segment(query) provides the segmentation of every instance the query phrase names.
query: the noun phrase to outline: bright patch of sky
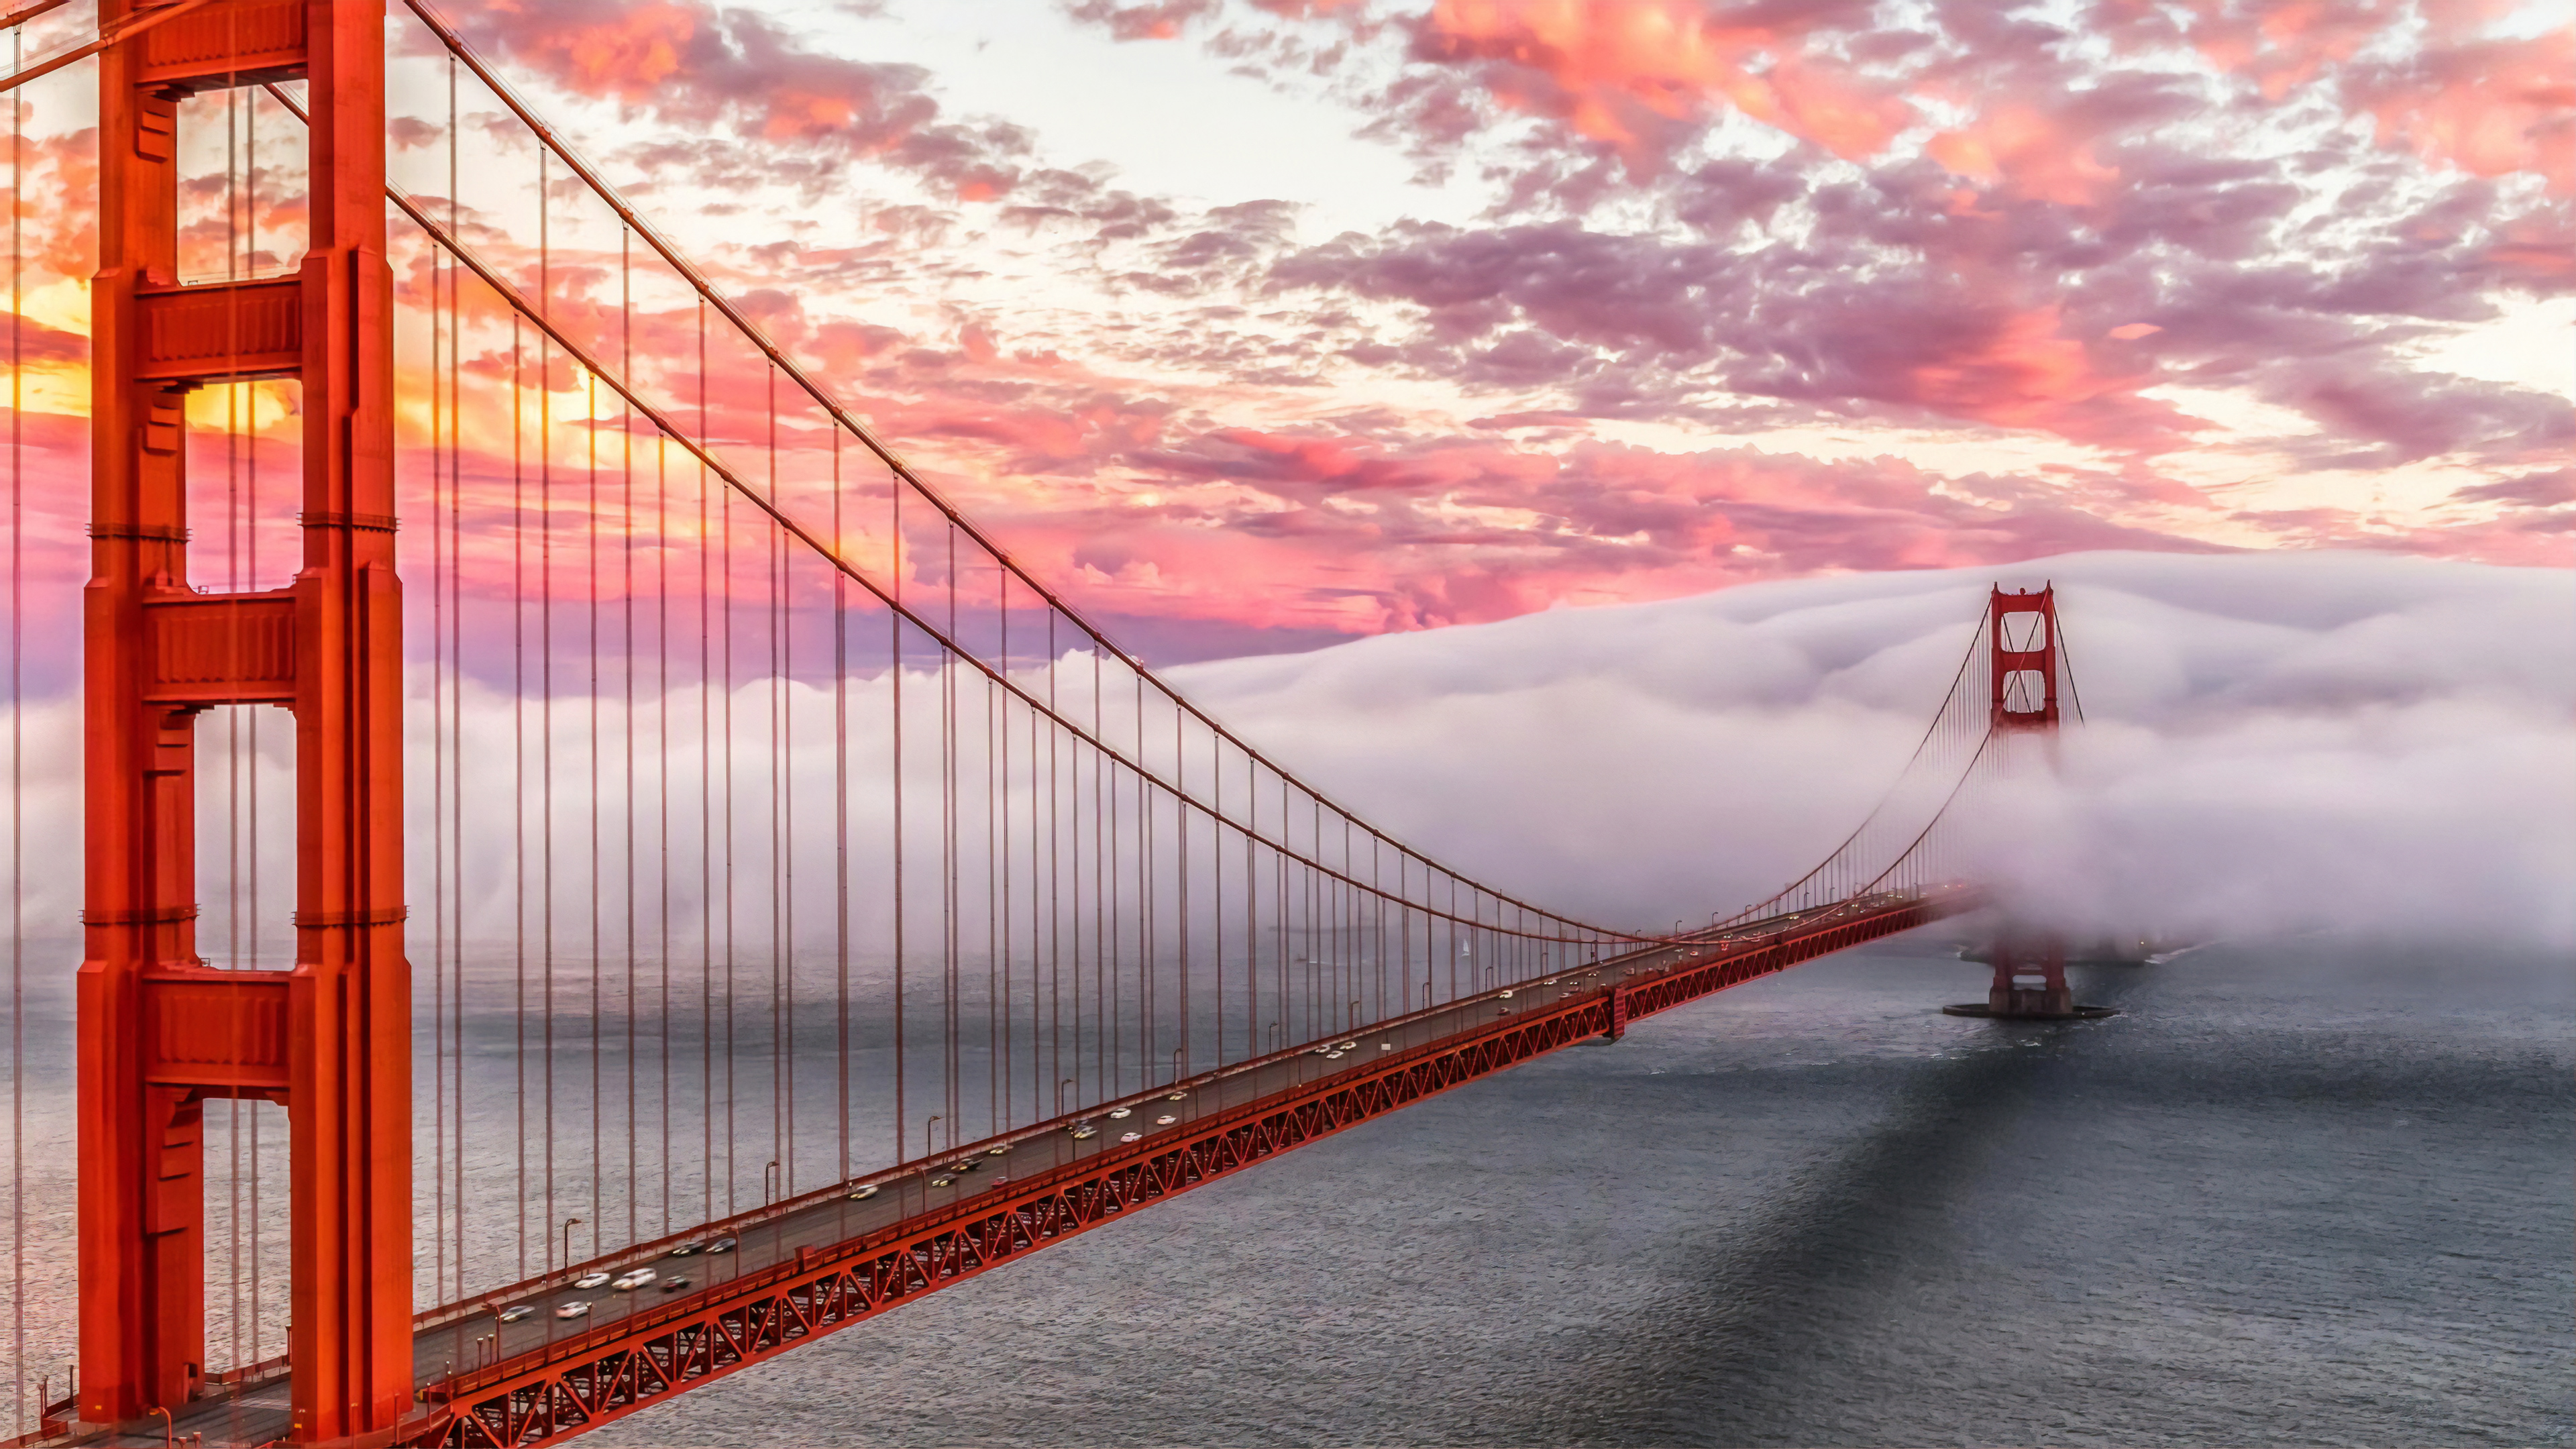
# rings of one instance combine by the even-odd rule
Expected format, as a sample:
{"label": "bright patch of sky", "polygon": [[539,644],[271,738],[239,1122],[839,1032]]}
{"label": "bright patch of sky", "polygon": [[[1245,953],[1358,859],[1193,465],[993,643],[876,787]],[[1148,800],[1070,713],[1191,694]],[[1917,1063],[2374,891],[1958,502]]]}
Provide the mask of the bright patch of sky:
{"label": "bright patch of sky", "polygon": [[788,9],[786,22],[859,59],[916,64],[928,70],[943,109],[957,116],[994,116],[1036,131],[1041,158],[1068,169],[1099,161],[1115,166],[1119,185],[1139,193],[1217,206],[1271,198],[1300,204],[1303,234],[1317,240],[1347,230],[1374,231],[1404,217],[1465,223],[1492,203],[1491,189],[1466,174],[1434,186],[1417,182],[1414,164],[1392,147],[1354,135],[1366,119],[1319,87],[1290,87],[1228,67],[1208,55],[1194,39],[1117,41],[1102,27],[1075,24],[1053,0],[977,0],[973,3],[899,4],[865,15],[837,5]]}

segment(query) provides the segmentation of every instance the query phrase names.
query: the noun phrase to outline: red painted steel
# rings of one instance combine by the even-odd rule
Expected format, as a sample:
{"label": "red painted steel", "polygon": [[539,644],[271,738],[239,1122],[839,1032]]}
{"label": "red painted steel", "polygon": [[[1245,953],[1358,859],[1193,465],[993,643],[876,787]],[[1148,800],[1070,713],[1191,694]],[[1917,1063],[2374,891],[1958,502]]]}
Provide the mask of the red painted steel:
{"label": "red painted steel", "polygon": [[[2052,748],[2061,725],[2059,690],[2061,654],[2053,584],[2034,592],[2005,592],[1999,585],[1990,592],[1986,633],[1990,650],[1991,726],[1997,736],[2040,735]],[[2061,1016],[2073,1010],[2071,989],[2065,978],[2066,952],[2062,935],[2049,932],[2026,934],[2007,928],[1993,943],[1994,971],[1988,1002],[1991,1014],[2015,1016]],[[2022,979],[2038,977],[2035,987]]]}
{"label": "red painted steel", "polygon": [[2060,726],[2058,624],[2052,584],[2034,592],[2007,592],[1997,585],[1990,594],[1986,631],[1990,652],[1991,725],[1998,731],[2039,730],[2053,732]]}
{"label": "red painted steel", "polygon": [[407,1444],[448,1449],[495,1449],[567,1437],[650,1405],[1219,1177],[1551,1051],[1616,1034],[1626,1023],[1841,950],[1980,905],[1974,889],[1953,887],[1918,895],[1890,896],[1824,912],[1749,938],[1654,947],[1601,965],[1643,962],[1644,983],[1617,985],[1523,1015],[1509,1016],[1357,1070],[1300,1085],[1182,1129],[817,1252],[575,1338],[431,1385],[422,1394],[439,1411]]}
{"label": "red painted steel", "polygon": [[[157,7],[105,0],[100,100],[100,269],[95,284],[93,566],[86,607],[87,851],[79,1032],[82,1421],[117,1422],[194,1399],[204,1388],[203,1189],[198,1129],[207,1097],[252,1096],[285,1102],[291,1123],[291,1333],[295,1438],[386,1442],[410,1401],[409,1001],[402,947],[400,598],[393,555],[391,288],[384,209],[382,0],[226,0]],[[210,705],[289,706],[297,722],[296,964],[290,972],[207,970],[196,951],[192,801],[196,719]],[[295,277],[192,287],[175,281],[178,102],[190,93],[299,77],[308,80],[312,117],[309,251]],[[207,596],[188,587],[184,395],[201,384],[255,377],[297,379],[304,422],[303,568],[286,590]]]}

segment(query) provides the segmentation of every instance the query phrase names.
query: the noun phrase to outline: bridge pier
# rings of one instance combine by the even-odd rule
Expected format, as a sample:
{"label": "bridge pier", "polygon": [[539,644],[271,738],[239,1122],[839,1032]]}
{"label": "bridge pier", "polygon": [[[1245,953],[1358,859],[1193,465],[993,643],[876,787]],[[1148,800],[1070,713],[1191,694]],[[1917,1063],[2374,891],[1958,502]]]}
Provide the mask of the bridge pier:
{"label": "bridge pier", "polygon": [[2075,1004],[2065,974],[2067,955],[2064,936],[2055,932],[2021,935],[2007,931],[1997,934],[1991,954],[1994,973],[1987,1001],[1944,1005],[1944,1013],[1959,1016],[2044,1020],[2093,1019],[2117,1014],[2111,1007]]}

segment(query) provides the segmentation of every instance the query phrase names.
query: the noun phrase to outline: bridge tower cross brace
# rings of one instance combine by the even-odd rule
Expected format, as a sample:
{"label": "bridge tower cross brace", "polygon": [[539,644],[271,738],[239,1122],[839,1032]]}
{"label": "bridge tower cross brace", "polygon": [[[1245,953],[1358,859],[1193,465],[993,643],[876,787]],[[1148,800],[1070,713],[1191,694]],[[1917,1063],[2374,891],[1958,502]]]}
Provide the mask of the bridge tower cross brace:
{"label": "bridge tower cross brace", "polygon": [[[392,290],[385,207],[384,0],[210,0],[115,45],[100,56],[100,269],[94,283],[92,578],[85,592],[85,944],[78,985],[80,1419],[125,1421],[196,1398],[205,1382],[203,1102],[229,1096],[282,1102],[289,1118],[291,1437],[304,1442],[384,1443],[401,1421],[411,1396],[409,984],[402,939],[400,598],[394,560]],[[210,707],[276,705],[293,711],[296,752],[295,954],[291,970],[211,969],[198,954],[193,812],[196,722]],[[309,243],[299,271],[283,277],[180,284],[177,195],[181,102],[202,92],[297,78],[310,83]],[[196,387],[264,378],[295,380],[303,419],[302,568],[285,588],[247,593],[197,593],[188,575],[185,402]],[[137,0],[101,0],[102,30],[148,7]]]}
{"label": "bridge tower cross brace", "polygon": [[[1991,590],[1986,625],[1989,646],[1990,726],[1999,743],[2010,749],[2022,738],[2034,737],[2052,752],[2060,727],[2058,620],[2052,583],[2035,592]],[[2062,932],[2022,930],[2007,922],[1996,937],[1988,1009],[1995,1016],[2066,1016],[2076,1010],[2065,975],[2066,949]]]}

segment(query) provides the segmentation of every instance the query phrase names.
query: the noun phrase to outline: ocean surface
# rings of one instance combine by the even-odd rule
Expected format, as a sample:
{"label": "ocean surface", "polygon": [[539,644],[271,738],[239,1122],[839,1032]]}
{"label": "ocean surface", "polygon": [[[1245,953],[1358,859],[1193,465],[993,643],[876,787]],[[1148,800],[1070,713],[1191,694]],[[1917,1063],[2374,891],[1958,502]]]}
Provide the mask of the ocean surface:
{"label": "ocean surface", "polygon": [[2077,968],[2079,998],[2120,1009],[2101,1022],[2017,1025],[1942,1016],[1938,1003],[1981,997],[1983,972],[1913,941],[1813,964],[1457,1091],[1071,1241],[592,1434],[593,1445],[1325,1445],[2568,1444],[2576,1421],[2576,971],[2542,953],[2307,941],[2202,947],[2155,966]]}

